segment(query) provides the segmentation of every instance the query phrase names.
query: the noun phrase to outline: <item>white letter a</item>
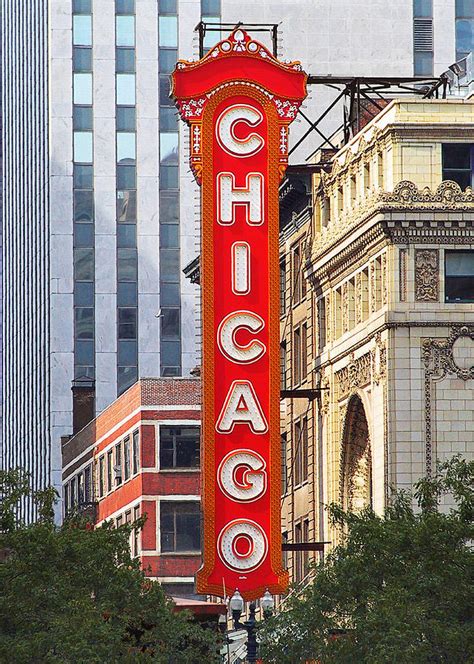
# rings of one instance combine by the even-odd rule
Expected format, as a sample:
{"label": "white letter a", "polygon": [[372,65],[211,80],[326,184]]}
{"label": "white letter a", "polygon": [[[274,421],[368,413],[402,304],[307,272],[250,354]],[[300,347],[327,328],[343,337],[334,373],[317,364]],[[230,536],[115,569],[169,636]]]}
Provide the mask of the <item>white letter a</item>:
{"label": "white letter a", "polygon": [[232,383],[218,419],[216,426],[217,431],[221,433],[230,433],[233,429],[235,424],[248,424],[255,434],[260,434],[267,431],[268,426],[252,384],[248,381],[243,380],[239,381],[237,380]]}

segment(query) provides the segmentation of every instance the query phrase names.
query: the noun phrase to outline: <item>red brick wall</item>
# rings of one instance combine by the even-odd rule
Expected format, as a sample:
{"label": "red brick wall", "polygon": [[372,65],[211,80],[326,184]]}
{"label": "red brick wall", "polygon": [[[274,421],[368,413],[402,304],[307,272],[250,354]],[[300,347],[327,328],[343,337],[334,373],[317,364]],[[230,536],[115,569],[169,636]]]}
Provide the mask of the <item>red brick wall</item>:
{"label": "red brick wall", "polygon": [[141,467],[146,468],[155,467],[157,464],[155,433],[155,425],[142,425],[140,429],[140,434],[141,448],[140,452],[141,456]]}

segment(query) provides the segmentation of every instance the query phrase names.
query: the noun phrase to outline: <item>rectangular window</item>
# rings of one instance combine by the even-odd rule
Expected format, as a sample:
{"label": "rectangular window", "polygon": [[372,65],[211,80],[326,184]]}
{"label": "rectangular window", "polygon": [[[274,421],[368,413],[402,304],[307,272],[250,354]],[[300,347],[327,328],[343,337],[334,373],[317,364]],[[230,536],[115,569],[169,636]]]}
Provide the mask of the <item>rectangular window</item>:
{"label": "rectangular window", "polygon": [[474,302],[474,251],[447,251],[445,253],[445,302]]}
{"label": "rectangular window", "polygon": [[160,132],[160,164],[178,164],[178,132]]}
{"label": "rectangular window", "polygon": [[443,180],[451,180],[459,184],[462,190],[469,186],[470,188],[474,183],[473,175],[474,167],[474,144],[456,143],[448,143],[442,145],[442,156]]}
{"label": "rectangular window", "polygon": [[[135,527],[132,534],[132,555],[135,557],[139,555],[140,551],[139,532],[138,528]],[[140,517],[140,507],[135,505],[133,512],[133,519],[135,523]]]}
{"label": "rectangular window", "polygon": [[87,466],[84,471],[84,498],[87,503],[91,502],[93,498],[92,493],[92,466]]}
{"label": "rectangular window", "polygon": [[474,3],[470,0],[456,0],[456,60],[458,61],[466,57],[470,53],[474,51]]}
{"label": "rectangular window", "polygon": [[[303,551],[295,551],[294,554],[294,583],[301,583],[303,576]],[[300,544],[302,541],[302,524],[295,524],[295,543]]]}
{"label": "rectangular window", "polygon": [[160,427],[160,468],[164,469],[185,468],[199,468],[200,460],[200,427],[185,426],[181,427],[173,426],[171,427]]}
{"label": "rectangular window", "polygon": [[73,509],[77,502],[76,487],[76,478],[72,478],[70,484],[70,501],[71,509],[72,507]]}
{"label": "rectangular window", "polygon": [[287,491],[287,467],[286,463],[287,445],[287,433],[282,433],[281,438],[281,491],[282,495],[285,495]]}
{"label": "rectangular window", "polygon": [[118,393],[119,395],[126,391],[130,387],[138,380],[137,369],[137,365],[133,366],[118,366],[117,372],[118,378]]}
{"label": "rectangular window", "polygon": [[94,308],[79,307],[75,307],[75,339],[93,339],[94,335]]}
{"label": "rectangular window", "polygon": [[284,258],[280,262],[280,316],[284,315],[286,310],[286,262]]}
{"label": "rectangular window", "polygon": [[73,46],[92,46],[92,16],[88,15],[73,15]]}
{"label": "rectangular window", "polygon": [[300,485],[308,479],[308,441],[307,418],[303,418],[294,424],[294,466],[295,486]]}
{"label": "rectangular window", "polygon": [[116,111],[116,127],[117,131],[135,131],[136,127],[136,111],[135,107],[131,106],[117,106]]}
{"label": "rectangular window", "polygon": [[[165,74],[169,74],[173,71],[176,64],[178,57],[178,51],[175,49],[166,48],[168,49],[159,49],[159,69],[160,73]],[[161,114],[160,119],[161,121]]]}
{"label": "rectangular window", "polygon": [[108,492],[112,491],[113,487],[114,487],[113,478],[113,472],[114,474],[113,465],[114,465],[113,460],[113,450],[109,450],[107,454],[107,490]]}
{"label": "rectangular window", "polygon": [[79,105],[91,105],[93,97],[92,92],[92,73],[74,73],[74,86],[73,103]]}
{"label": "rectangular window", "polygon": [[84,502],[84,475],[83,473],[79,473],[77,477],[78,497],[78,505],[82,505]]}
{"label": "rectangular window", "polygon": [[293,335],[293,384],[296,385],[300,384],[302,380],[302,366],[301,362],[302,354],[302,349],[301,330],[299,327],[294,330]]}
{"label": "rectangular window", "polygon": [[116,14],[133,14],[135,11],[135,0],[115,0],[115,6]]}
{"label": "rectangular window", "polygon": [[92,163],[93,155],[93,149],[92,132],[74,131],[74,162],[85,163]]}
{"label": "rectangular window", "polygon": [[74,14],[90,14],[92,11],[92,0],[73,0],[72,6],[72,10]]}
{"label": "rectangular window", "polygon": [[104,495],[104,456],[101,456],[99,460],[99,497],[103,497]]}
{"label": "rectangular window", "polygon": [[63,487],[64,512],[64,514],[66,517],[70,509],[70,488],[69,484],[65,484]]}
{"label": "rectangular window", "polygon": [[73,70],[76,72],[92,72],[92,48],[86,47],[74,47],[73,52]]}
{"label": "rectangular window", "polygon": [[134,475],[138,473],[139,467],[139,431],[137,430],[133,432],[132,447],[132,471]]}
{"label": "rectangular window", "polygon": [[132,223],[136,222],[136,190],[117,190],[116,207],[117,222]]}
{"label": "rectangular window", "polygon": [[91,248],[74,248],[74,277],[76,281],[93,281],[94,277],[94,250]]}
{"label": "rectangular window", "polygon": [[130,15],[118,15],[116,18],[116,46],[131,47],[135,46],[135,17]]}
{"label": "rectangular window", "polygon": [[215,16],[220,14],[221,10],[221,4],[220,0],[201,0],[201,13],[203,17],[210,16]]}
{"label": "rectangular window", "polygon": [[177,308],[165,308],[161,307],[161,339],[175,340],[180,338],[180,310]]}
{"label": "rectangular window", "polygon": [[286,387],[286,345],[285,341],[280,344],[280,366],[281,376],[280,374],[281,382],[280,389],[285,391]]}
{"label": "rectangular window", "polygon": [[[73,106],[73,127],[75,132],[87,131],[91,131],[93,127],[93,118],[92,107],[88,106]],[[80,161],[75,156],[73,161]],[[85,161],[92,161],[92,155],[91,158]],[[92,145],[92,133],[91,135],[91,147]]]}
{"label": "rectangular window", "polygon": [[117,105],[134,106],[136,102],[135,87],[135,74],[116,74],[116,101]]}
{"label": "rectangular window", "polygon": [[134,163],[136,158],[136,136],[134,132],[117,132],[117,163],[126,160],[127,164]]}
{"label": "rectangular window", "polygon": [[178,31],[177,16],[159,16],[159,46],[164,47],[177,48],[178,44]]}
{"label": "rectangular window", "polygon": [[122,484],[123,477],[122,460],[122,450],[121,443],[115,444],[115,465],[114,469],[115,475],[115,481],[116,485]]}
{"label": "rectangular window", "polygon": [[130,444],[130,437],[126,437],[124,441],[124,481],[129,480],[131,473],[131,467]]}
{"label": "rectangular window", "polygon": [[135,48],[130,48],[121,47],[116,49],[116,73],[135,73]]}
{"label": "rectangular window", "polygon": [[137,308],[124,308],[120,307],[118,310],[118,339],[122,340],[133,339],[137,339]]}
{"label": "rectangular window", "polygon": [[133,248],[119,248],[117,251],[117,280],[120,282],[136,282],[138,278],[137,265],[137,250]]}
{"label": "rectangular window", "polygon": [[301,379],[303,383],[306,380],[307,374],[307,325],[305,322],[301,327]]}
{"label": "rectangular window", "polygon": [[94,195],[92,190],[74,190],[74,222],[92,223],[94,218]]}
{"label": "rectangular window", "polygon": [[192,552],[199,553],[201,548],[200,539],[200,504],[198,501],[186,502],[172,502],[160,501],[160,508],[161,551],[164,553],[169,552]]}

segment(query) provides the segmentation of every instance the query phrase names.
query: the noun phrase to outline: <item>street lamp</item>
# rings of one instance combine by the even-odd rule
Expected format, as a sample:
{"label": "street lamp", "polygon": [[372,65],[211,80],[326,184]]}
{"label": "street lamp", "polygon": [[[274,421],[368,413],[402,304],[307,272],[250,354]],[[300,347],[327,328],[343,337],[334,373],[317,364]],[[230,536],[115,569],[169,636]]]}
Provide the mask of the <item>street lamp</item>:
{"label": "street lamp", "polygon": [[[244,629],[247,633],[247,660],[249,664],[255,664],[257,660],[257,652],[258,648],[256,636],[256,632],[258,627],[255,615],[256,609],[256,605],[253,601],[249,607],[249,619],[244,622],[240,622],[240,618],[244,607],[244,600],[237,589],[228,604],[232,614],[234,629]],[[274,605],[274,600],[271,594],[267,589],[261,601],[261,606],[263,611],[264,619],[270,618]]]}

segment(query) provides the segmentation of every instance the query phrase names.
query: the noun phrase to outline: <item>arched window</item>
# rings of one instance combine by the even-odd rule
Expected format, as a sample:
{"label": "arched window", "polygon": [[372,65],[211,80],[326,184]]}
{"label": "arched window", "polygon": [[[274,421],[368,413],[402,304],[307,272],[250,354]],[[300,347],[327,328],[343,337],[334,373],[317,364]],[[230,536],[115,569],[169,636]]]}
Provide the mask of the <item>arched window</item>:
{"label": "arched window", "polygon": [[344,508],[353,511],[359,511],[372,504],[372,470],[371,451],[368,424],[363,404],[359,396],[353,395],[349,402],[345,419],[342,443],[342,502]]}

